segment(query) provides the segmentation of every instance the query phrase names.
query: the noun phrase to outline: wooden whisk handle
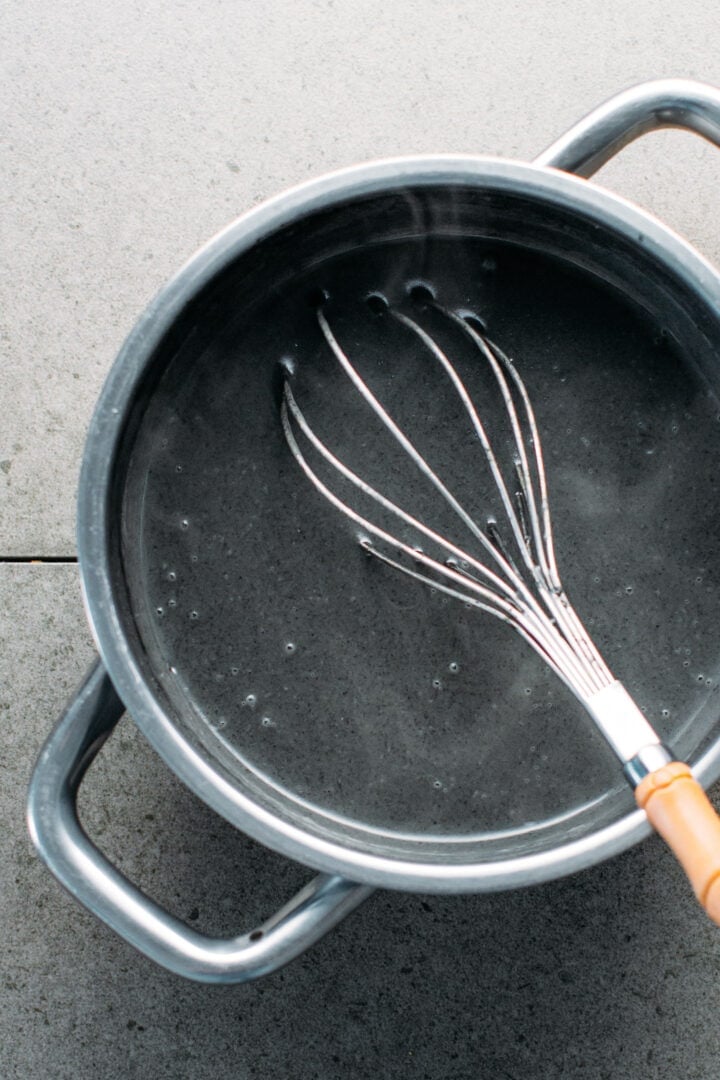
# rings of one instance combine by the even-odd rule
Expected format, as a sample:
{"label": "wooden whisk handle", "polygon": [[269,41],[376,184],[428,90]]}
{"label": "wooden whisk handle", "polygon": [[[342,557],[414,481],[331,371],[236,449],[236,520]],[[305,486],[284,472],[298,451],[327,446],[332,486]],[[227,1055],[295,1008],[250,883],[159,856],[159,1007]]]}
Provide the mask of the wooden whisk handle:
{"label": "wooden whisk handle", "polygon": [[645,811],[650,822],[667,843],[684,869],[699,901],[714,922],[720,925],[720,819],[702,787],[693,777],[689,766],[681,762],[671,762],[645,776],[635,790],[636,802]]}

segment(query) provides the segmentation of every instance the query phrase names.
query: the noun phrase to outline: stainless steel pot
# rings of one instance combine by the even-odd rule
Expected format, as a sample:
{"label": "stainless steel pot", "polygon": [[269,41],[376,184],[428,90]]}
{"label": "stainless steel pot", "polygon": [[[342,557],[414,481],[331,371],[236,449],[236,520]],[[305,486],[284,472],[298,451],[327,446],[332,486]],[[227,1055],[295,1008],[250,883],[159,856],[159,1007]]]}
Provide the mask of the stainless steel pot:
{"label": "stainless steel pot", "polygon": [[[574,310],[600,360],[577,371],[589,388],[588,423],[621,449],[604,463],[622,487],[626,463],[648,434],[607,390],[606,372],[629,394],[655,394],[647,407],[677,410],[707,448],[720,376],[720,276],[698,253],[647,213],[585,180],[623,146],[646,131],[665,126],[688,128],[720,145],[720,92],[697,83],[664,80],[622,93],[589,115],[531,164],[474,156],[404,158],[361,165],[306,183],[252,210],[204,247],[158,295],[130,335],[106,382],[88,436],[79,491],[78,548],[85,602],[101,658],[49,738],[36,765],[29,796],[29,827],[40,856],[69,891],[141,951],[172,970],[198,980],[228,982],[257,978],[300,954],[377,887],[456,893],[519,887],[572,872],[625,849],[650,831],[601,748],[539,670],[521,669],[542,691],[542,708],[524,713],[500,686],[509,673],[495,657],[500,640],[478,641],[464,623],[452,647],[485,658],[477,667],[483,747],[473,759],[476,728],[466,720],[472,678],[440,714],[418,688],[456,626],[440,608],[406,611],[406,595],[364,581],[362,567],[336,569],[347,540],[296,498],[281,436],[274,438],[275,364],[290,350],[313,350],[302,299],[331,278],[339,292],[359,294],[381,275],[388,293],[429,277],[441,280],[451,303],[468,303],[467,285],[510,334],[525,335],[540,355],[559,332],[575,356],[568,328]],[[125,709],[176,774],[216,811],[263,844],[322,872],[264,925],[231,940],[207,939],[155,905],[114,868],[80,828],[75,801],[83,775]],[[720,715],[711,685],[686,689],[679,687],[663,730],[706,785],[720,776]],[[686,564],[706,563],[720,534],[708,488],[698,489],[671,471],[653,479],[658,567],[678,537],[657,538],[683,498],[688,515],[705,515],[685,548]],[[678,610],[654,636],[656,656],[680,651],[684,607],[672,604],[683,575],[663,570],[664,594],[645,581],[647,607],[626,619],[618,650],[632,654],[635,619]],[[638,544],[621,501],[606,510],[610,526],[594,553],[596,562]],[[593,494],[573,533],[575,471],[559,501],[572,543],[582,549],[599,499]],[[551,433],[569,423],[557,393],[546,406]],[[670,695],[656,666],[657,680],[639,682],[652,703]],[[698,641],[712,623],[714,590],[701,608]],[[514,799],[517,776],[525,777],[523,800]],[[547,754],[523,753],[545,738]],[[533,376],[541,387],[548,369],[541,362]],[[692,476],[706,467],[695,459],[686,463]],[[672,460],[663,442],[655,459]],[[556,435],[557,459],[568,448]],[[546,779],[561,775],[550,795]]]}

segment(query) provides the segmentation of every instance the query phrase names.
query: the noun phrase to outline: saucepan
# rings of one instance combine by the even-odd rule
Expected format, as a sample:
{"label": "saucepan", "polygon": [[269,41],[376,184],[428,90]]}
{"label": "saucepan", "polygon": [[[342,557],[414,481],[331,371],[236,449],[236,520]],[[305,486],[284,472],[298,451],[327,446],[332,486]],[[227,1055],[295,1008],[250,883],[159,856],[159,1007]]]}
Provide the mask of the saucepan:
{"label": "saucepan", "polygon": [[[332,173],[283,193],[242,216],[191,258],[143,313],[107,377],[87,436],[78,499],[78,555],[85,605],[100,657],[48,739],[36,765],[29,796],[30,831],[40,856],[70,893],[141,951],[178,974],[211,982],[247,981],[272,971],[306,949],[377,888],[456,894],[525,887],[588,867],[640,841],[650,830],[607,747],[538,657],[473,612],[383,572],[349,547],[347,527],[300,481],[278,419],[283,370],[298,362],[324,370],[312,299],[328,288],[343,304],[346,337],[362,338],[360,300],[375,290],[396,298],[429,281],[451,307],[478,310],[496,338],[523,360],[545,434],[548,476],[565,576],[607,659],[704,787],[720,777],[720,275],[700,254],[651,215],[587,179],[629,141],[658,127],[688,128],[720,146],[720,91],[700,84],[673,80],[648,83],[620,94],[586,117],[530,164],[481,155],[414,157],[374,162]],[[83,775],[126,710],[169,767],[210,807],[252,838],[318,872],[308,885],[263,924],[228,940],[207,938],[158,906],[110,864],[79,824],[75,800]],[[339,406],[336,423],[355,436]]]}

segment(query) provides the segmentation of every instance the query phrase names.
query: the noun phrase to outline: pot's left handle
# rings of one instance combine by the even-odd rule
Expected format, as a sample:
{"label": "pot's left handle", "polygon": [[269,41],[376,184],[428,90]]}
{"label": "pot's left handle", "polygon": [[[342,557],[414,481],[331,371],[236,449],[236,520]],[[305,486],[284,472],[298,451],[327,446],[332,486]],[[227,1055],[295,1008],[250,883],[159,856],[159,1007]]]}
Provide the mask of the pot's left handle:
{"label": "pot's left handle", "polygon": [[196,932],[158,906],[121,874],[93,844],[81,826],[77,812],[77,793],[84,774],[125,710],[103,666],[97,663],[47,740],[36,765],[29,792],[28,815],[30,834],[41,857],[68,891],[135,947],[163,966],[183,976],[205,982],[229,983],[249,981],[276,970],[311,946],[370,894],[372,889],[333,875],[319,874],[270,919],[246,934],[230,939],[213,939]]}

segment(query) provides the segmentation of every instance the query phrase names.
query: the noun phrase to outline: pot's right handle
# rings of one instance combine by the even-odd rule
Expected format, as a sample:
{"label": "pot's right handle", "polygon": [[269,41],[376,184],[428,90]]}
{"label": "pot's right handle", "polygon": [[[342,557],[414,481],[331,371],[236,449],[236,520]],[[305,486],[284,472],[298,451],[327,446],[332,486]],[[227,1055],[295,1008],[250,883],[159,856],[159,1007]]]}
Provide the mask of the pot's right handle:
{"label": "pot's right handle", "polygon": [[689,80],[667,79],[644,83],[616,95],[592,111],[552,144],[534,160],[533,164],[555,168],[589,178],[622,148],[647,132],[661,128],[678,128],[695,132],[720,147],[720,90],[706,84]]}
{"label": "pot's right handle", "polygon": [[180,975],[200,981],[221,983],[246,982],[278,969],[318,940],[373,891],[369,886],[353,883],[337,875],[319,874],[272,917],[252,931],[230,939],[210,938],[192,929],[160,907],[137,888],[93,844],[82,827],[77,814],[77,792],[86,771],[125,710],[103,666],[98,662],[47,740],[36,765],[30,787],[28,806],[29,829],[38,853],[67,890],[130,943],[158,963]]}

